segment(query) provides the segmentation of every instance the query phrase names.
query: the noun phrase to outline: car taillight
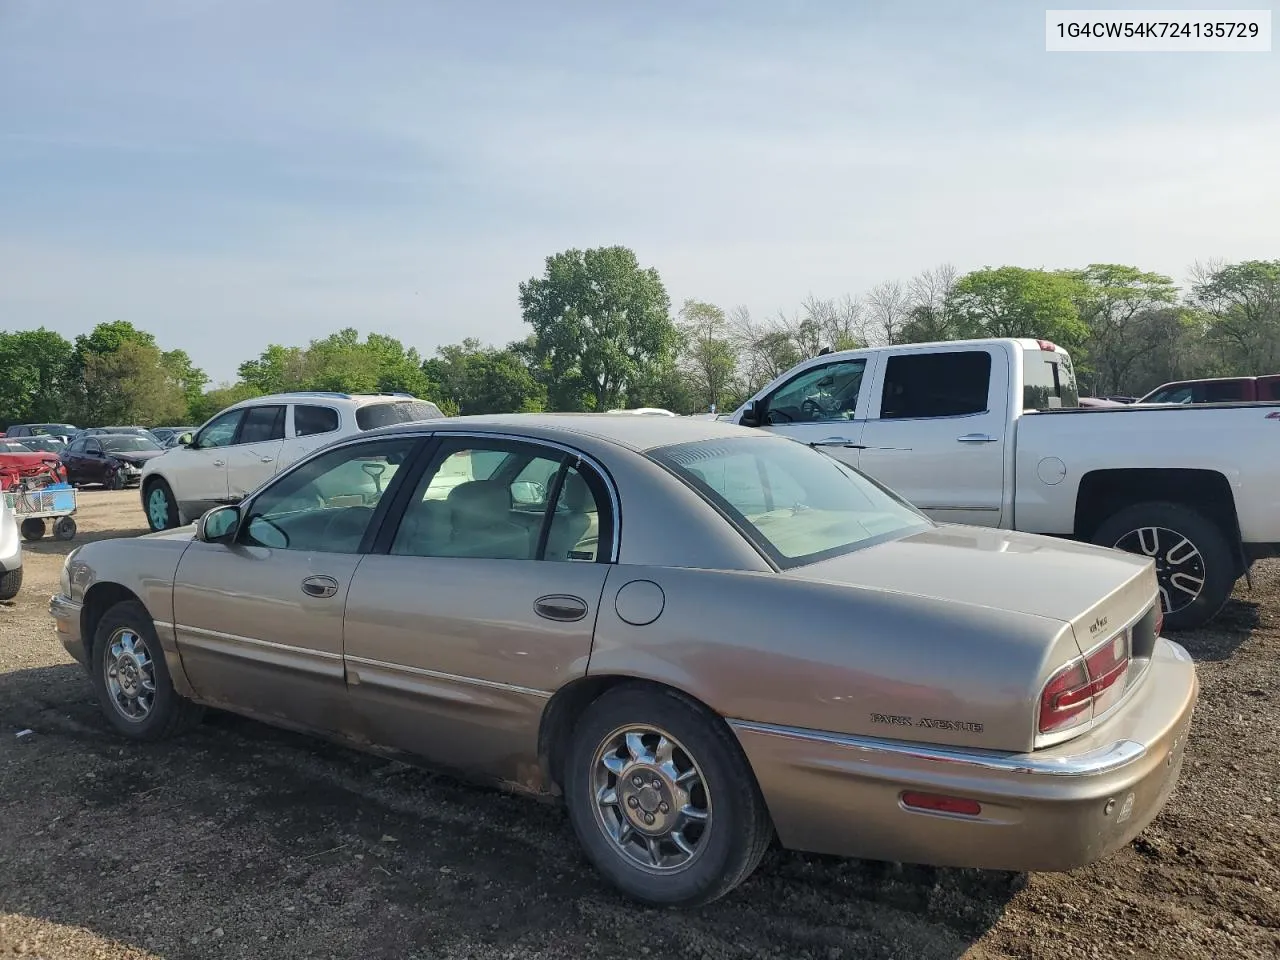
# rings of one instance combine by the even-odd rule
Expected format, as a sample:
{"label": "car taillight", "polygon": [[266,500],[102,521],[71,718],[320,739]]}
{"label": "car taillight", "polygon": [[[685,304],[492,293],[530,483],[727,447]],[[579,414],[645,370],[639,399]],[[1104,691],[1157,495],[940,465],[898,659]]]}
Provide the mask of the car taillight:
{"label": "car taillight", "polygon": [[1057,348],[1053,342],[1042,339],[1038,339],[1037,344],[1040,350],[1047,352],[1056,352]]}
{"label": "car taillight", "polygon": [[1039,713],[1039,732],[1043,734],[1057,732],[1077,725],[1092,717],[1097,703],[1125,677],[1131,661],[1127,632],[1122,632],[1086,655],[1083,660],[1073,661],[1053,675],[1046,685],[1042,694]]}

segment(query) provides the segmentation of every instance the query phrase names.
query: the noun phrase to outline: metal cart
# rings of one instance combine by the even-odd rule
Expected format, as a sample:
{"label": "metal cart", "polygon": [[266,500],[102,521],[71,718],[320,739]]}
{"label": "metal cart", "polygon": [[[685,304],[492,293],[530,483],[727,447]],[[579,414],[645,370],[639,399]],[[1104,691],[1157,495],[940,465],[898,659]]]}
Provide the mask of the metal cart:
{"label": "metal cart", "polygon": [[17,490],[2,493],[6,503],[13,511],[18,522],[21,534],[25,540],[35,541],[45,537],[48,527],[47,521],[53,520],[53,536],[60,540],[71,540],[76,536],[77,526],[73,516],[77,511],[77,491],[66,483],[37,489]]}

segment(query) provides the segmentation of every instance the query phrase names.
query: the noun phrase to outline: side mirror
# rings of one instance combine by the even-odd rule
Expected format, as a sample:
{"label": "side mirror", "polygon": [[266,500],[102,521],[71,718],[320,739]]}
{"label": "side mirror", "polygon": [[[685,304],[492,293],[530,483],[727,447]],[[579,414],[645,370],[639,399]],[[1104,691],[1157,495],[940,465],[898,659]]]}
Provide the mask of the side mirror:
{"label": "side mirror", "polygon": [[547,492],[545,487],[540,482],[529,480],[512,482],[511,493],[514,505],[534,505],[546,503]]}
{"label": "side mirror", "polygon": [[766,413],[763,402],[758,399],[754,399],[747,404],[742,413],[739,419],[739,424],[743,426],[752,427],[758,427],[763,424]]}
{"label": "side mirror", "polygon": [[176,441],[176,445],[186,447],[190,447],[194,445],[194,434],[187,432],[179,436]]}
{"label": "side mirror", "polygon": [[195,535],[197,540],[208,543],[229,543],[234,540],[240,520],[240,514],[238,506],[218,506],[203,514],[197,522]]}

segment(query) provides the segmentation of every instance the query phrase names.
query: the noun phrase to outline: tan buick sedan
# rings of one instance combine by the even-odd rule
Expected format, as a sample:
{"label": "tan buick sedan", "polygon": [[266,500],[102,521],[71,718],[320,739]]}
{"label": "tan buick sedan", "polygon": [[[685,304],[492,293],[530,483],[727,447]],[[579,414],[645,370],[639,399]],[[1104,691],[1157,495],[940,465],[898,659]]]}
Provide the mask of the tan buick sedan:
{"label": "tan buick sedan", "polygon": [[1176,782],[1199,686],[1194,665],[1182,647],[1160,636],[1161,610],[1151,561],[1122,552],[990,529],[937,525],[865,476],[798,442],[712,421],[600,415],[518,415],[409,423],[338,442],[310,456],[233,506],[210,510],[193,529],[85,544],[69,557],[51,609],[63,644],[86,667],[112,727],[131,739],[157,739],[191,727],[206,704],[382,751],[397,751],[529,792],[562,796],[586,856],[621,890],[648,903],[692,905],[718,898],[751,874],[774,835],[785,847],[836,855],[1009,870],[1070,870],[1121,847],[1157,814]]}

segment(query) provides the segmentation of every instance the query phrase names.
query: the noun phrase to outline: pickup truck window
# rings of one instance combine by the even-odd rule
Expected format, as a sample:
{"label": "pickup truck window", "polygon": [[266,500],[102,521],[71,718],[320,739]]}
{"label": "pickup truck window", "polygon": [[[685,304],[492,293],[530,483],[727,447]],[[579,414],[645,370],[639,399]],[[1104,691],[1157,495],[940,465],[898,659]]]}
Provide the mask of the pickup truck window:
{"label": "pickup truck window", "polygon": [[773,425],[792,423],[853,419],[865,367],[865,359],[857,359],[839,361],[806,369],[774,391],[766,400],[767,422]]}
{"label": "pickup truck window", "polygon": [[891,356],[887,361],[880,413],[880,419],[937,418],[969,415],[986,412],[991,369],[991,355],[985,351],[918,353]]}
{"label": "pickup truck window", "polygon": [[1026,351],[1024,369],[1023,410],[1040,410],[1079,407],[1079,396],[1074,374],[1068,361],[1060,360],[1058,355],[1037,351]]}
{"label": "pickup truck window", "polygon": [[1225,402],[1233,402],[1246,400],[1246,382],[1226,380],[1226,381],[1203,383],[1203,398],[1200,402],[1210,403]]}

